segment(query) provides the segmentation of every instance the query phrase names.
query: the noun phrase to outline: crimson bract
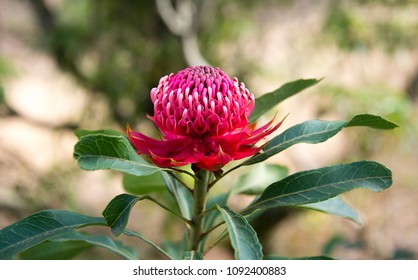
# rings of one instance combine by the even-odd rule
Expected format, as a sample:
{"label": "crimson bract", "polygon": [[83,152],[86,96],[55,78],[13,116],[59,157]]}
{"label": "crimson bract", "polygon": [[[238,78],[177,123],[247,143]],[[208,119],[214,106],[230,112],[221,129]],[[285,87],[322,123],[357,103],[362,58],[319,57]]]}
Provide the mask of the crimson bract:
{"label": "crimson bract", "polygon": [[141,133],[132,131],[128,128],[129,141],[137,149],[138,154],[146,154],[152,162],[161,167],[174,167],[192,164],[196,167],[207,170],[214,171],[221,169],[224,165],[233,160],[238,160],[255,154],[262,148],[255,145],[258,141],[276,130],[282,123],[272,126],[272,121],[256,129],[256,125],[249,122],[249,117],[254,107],[254,95],[236,78],[232,79],[218,68],[206,66],[192,66],[161,78],[157,87],[152,89],[150,94],[154,107],[154,116],[150,117],[163,134],[164,139],[158,140],[149,137]]}

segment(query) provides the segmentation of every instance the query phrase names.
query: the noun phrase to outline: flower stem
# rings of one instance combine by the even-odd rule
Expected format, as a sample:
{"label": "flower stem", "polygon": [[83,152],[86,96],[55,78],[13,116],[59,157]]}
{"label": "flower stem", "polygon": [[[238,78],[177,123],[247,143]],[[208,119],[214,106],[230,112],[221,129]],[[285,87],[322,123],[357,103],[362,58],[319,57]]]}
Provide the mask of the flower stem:
{"label": "flower stem", "polygon": [[208,187],[211,173],[208,170],[200,170],[196,171],[195,175],[196,175],[193,192],[193,200],[192,225],[190,229],[190,243],[189,247],[190,251],[198,251],[200,243],[202,239],[203,226],[205,207],[208,190]]}

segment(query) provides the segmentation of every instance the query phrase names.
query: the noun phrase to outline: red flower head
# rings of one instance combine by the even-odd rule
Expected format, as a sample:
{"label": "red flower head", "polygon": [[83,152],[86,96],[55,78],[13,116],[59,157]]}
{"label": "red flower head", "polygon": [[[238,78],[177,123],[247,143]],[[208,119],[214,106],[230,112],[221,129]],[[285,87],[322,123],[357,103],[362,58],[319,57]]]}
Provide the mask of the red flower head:
{"label": "red flower head", "polygon": [[157,165],[161,167],[171,167],[192,164],[202,169],[213,171],[218,170],[232,160],[237,160],[254,155],[262,148],[254,146],[259,140],[276,130],[282,123],[270,128],[271,122],[255,130],[255,124],[249,124],[248,119],[254,107],[254,95],[236,78],[232,79],[219,69],[207,66],[192,66],[173,74],[161,78],[157,87],[152,89],[150,94],[154,107],[154,116],[150,117],[166,138],[162,140],[152,139],[138,132],[133,132],[128,128],[129,140],[137,150],[138,154],[145,154]]}

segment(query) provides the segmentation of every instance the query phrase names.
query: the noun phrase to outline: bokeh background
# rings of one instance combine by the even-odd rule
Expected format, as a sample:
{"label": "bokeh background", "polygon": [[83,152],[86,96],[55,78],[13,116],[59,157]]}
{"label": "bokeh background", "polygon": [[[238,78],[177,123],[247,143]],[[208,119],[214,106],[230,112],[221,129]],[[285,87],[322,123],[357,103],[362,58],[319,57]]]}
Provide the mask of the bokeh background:
{"label": "bokeh background", "polygon": [[[345,200],[359,213],[362,225],[313,211],[291,210],[265,215],[263,221],[256,224],[265,252],[292,257],[324,254],[339,259],[418,259],[418,144],[418,0],[355,0],[349,1],[325,0],[243,1],[221,0],[151,0],[145,1],[123,0],[0,0],[0,228],[38,210],[52,208],[72,210],[89,215],[99,215],[111,198],[123,192],[121,174],[109,171],[80,171],[73,157],[76,128],[94,129],[109,128],[122,131],[127,124],[150,135],[155,129],[145,114],[152,114],[149,97],[150,88],[156,86],[160,77],[190,65],[207,64],[218,66],[231,76],[237,76],[257,96],[275,89],[287,82],[302,78],[324,78],[319,84],[289,99],[277,106],[279,117],[291,113],[280,130],[313,118],[332,120],[347,119],[356,114],[365,113],[380,115],[400,126],[395,131],[377,131],[369,129],[347,129],[327,142],[319,145],[297,145],[270,160],[288,167],[290,173],[337,163],[366,159],[381,162],[393,171],[394,185],[386,191],[376,194],[366,190],[358,190],[344,195]],[[178,232],[162,211],[150,204],[144,203],[136,207],[129,225],[157,243],[166,238],[175,238]],[[226,259],[234,257],[226,241],[210,252],[207,258]],[[136,247],[141,258],[162,258],[145,245],[127,238],[126,242]],[[81,254],[78,258],[111,259],[118,258],[99,249],[94,249]],[[247,203],[249,198],[242,196],[231,201],[235,207]]]}

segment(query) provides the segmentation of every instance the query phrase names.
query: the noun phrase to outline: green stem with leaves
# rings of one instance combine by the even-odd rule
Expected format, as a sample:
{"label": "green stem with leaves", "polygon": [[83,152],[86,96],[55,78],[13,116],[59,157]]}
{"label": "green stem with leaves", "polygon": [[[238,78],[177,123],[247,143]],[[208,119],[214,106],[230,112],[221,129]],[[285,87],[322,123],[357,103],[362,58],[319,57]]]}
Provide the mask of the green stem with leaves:
{"label": "green stem with leaves", "polygon": [[203,225],[205,210],[206,198],[207,200],[208,187],[211,176],[211,172],[206,170],[199,170],[195,172],[195,180],[193,192],[193,202],[192,221],[192,225],[190,229],[190,243],[189,247],[190,251],[198,251],[200,243],[202,239]]}

